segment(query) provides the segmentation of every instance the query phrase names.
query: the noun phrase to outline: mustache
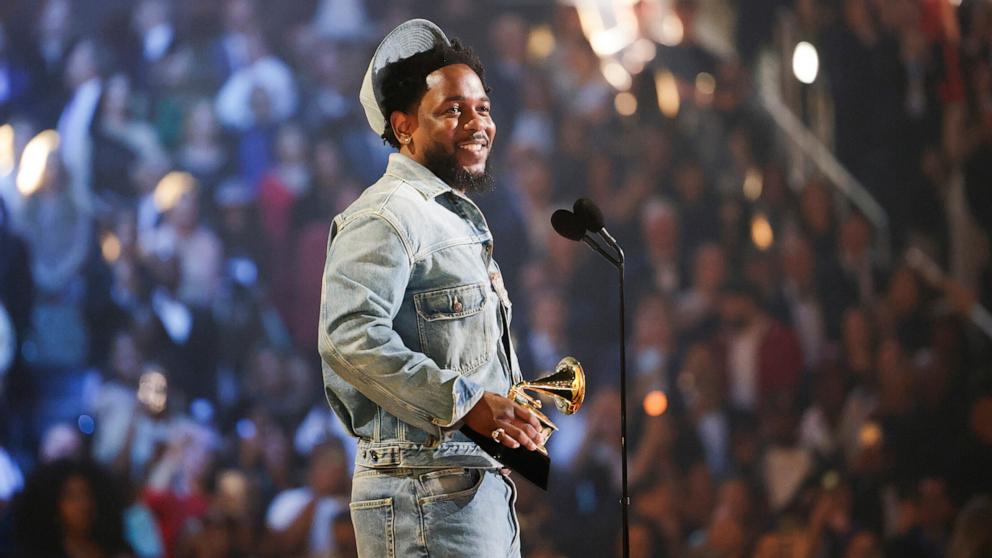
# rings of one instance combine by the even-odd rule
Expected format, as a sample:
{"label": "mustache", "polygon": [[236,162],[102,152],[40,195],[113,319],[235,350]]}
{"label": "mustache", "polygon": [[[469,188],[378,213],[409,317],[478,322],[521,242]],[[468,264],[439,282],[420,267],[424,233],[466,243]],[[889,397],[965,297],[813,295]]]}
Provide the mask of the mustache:
{"label": "mustache", "polygon": [[468,141],[475,141],[480,142],[488,146],[490,142],[488,136],[481,132],[475,132],[471,137],[461,140],[457,143],[462,143]]}

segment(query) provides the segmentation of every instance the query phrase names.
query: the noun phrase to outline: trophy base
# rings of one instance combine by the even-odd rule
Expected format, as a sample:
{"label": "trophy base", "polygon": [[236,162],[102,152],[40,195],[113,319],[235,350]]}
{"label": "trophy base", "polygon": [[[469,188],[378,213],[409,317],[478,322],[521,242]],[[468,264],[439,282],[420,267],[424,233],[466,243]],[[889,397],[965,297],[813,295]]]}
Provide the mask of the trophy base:
{"label": "trophy base", "polygon": [[520,474],[521,476],[542,489],[547,491],[550,468],[550,458],[539,451],[531,451],[522,446],[515,449],[507,447],[495,441],[491,438],[476,432],[467,426],[462,426],[461,431],[481,447],[484,451],[504,465]]}

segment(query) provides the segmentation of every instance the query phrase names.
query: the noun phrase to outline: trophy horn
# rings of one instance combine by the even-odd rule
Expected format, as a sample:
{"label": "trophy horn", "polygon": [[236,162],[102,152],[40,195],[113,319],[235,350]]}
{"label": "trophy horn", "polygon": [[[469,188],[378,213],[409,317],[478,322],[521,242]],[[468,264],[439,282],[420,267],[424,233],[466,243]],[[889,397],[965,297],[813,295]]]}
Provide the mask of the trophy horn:
{"label": "trophy horn", "polygon": [[524,389],[551,397],[559,411],[567,415],[573,414],[579,410],[584,400],[586,387],[584,370],[579,362],[571,356],[566,356],[560,360],[551,374],[536,380],[519,382],[512,387],[510,394],[512,399],[516,399],[521,403],[537,408],[541,407],[541,402],[525,394]]}

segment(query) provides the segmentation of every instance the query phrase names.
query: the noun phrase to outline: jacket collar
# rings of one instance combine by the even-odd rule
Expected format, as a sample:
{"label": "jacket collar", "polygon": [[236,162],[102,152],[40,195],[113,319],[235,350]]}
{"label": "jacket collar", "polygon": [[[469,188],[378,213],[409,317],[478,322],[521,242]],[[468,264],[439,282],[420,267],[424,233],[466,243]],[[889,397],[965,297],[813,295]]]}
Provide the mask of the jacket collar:
{"label": "jacket collar", "polygon": [[452,188],[424,166],[403,154],[394,152],[390,154],[385,174],[402,180],[410,185],[428,199],[432,199],[443,193],[454,192]]}

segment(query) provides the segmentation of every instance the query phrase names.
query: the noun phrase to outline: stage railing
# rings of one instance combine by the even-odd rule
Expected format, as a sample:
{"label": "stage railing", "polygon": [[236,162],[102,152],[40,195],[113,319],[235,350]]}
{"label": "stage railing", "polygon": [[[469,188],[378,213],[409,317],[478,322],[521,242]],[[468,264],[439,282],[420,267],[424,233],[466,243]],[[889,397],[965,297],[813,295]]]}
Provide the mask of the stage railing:
{"label": "stage railing", "polygon": [[[809,175],[806,163],[812,164],[812,171],[819,173],[868,219],[875,229],[875,248],[879,264],[887,266],[892,259],[889,219],[886,211],[859,180],[838,160],[828,143],[832,134],[832,109],[829,105],[829,96],[823,88],[824,77],[819,75],[813,85],[806,86],[798,82],[790,73],[793,48],[800,40],[797,23],[789,10],[783,9],[777,18],[776,49],[761,55],[754,74],[758,96],[762,106],[775,124],[782,138],[786,139],[795,157],[791,171]],[[804,104],[809,119],[816,124],[814,131],[796,113],[803,111]]]}

